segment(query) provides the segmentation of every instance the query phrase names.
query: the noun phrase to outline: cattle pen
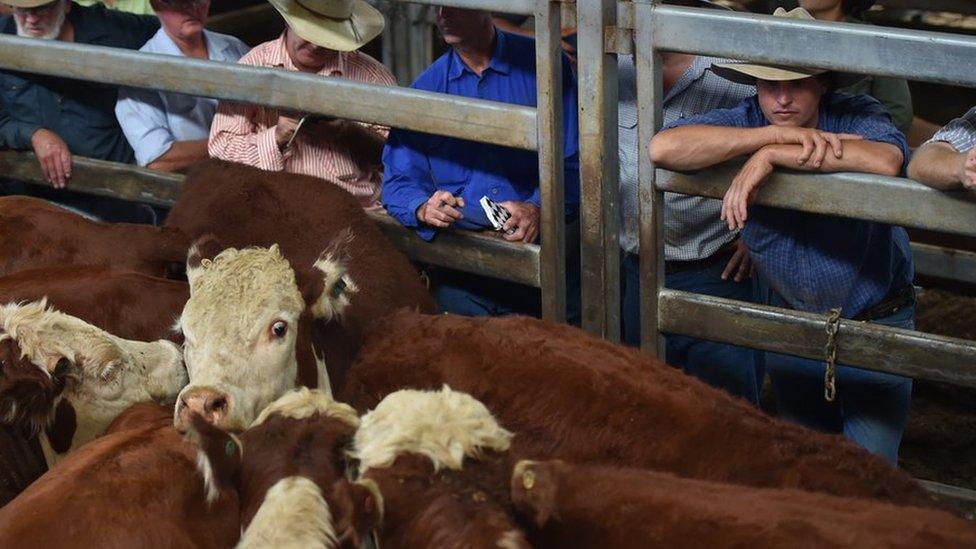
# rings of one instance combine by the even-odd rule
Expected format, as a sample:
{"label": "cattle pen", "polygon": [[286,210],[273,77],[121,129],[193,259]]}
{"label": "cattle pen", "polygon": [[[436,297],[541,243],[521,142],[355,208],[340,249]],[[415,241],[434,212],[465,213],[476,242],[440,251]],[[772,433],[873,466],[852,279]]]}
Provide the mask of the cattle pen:
{"label": "cattle pen", "polygon": [[[239,65],[7,36],[0,37],[0,67],[5,69],[218,98],[310,112],[538,152],[542,197],[541,246],[511,243],[472,233],[446,232],[428,244],[383,215],[373,216],[382,229],[412,260],[541,287],[545,318],[565,319],[565,261],[562,176],[560,28],[577,26],[580,103],[582,322],[586,330],[616,342],[620,336],[619,215],[617,149],[617,92],[616,54],[634,54],[637,69],[639,150],[644,151],[661,124],[662,84],[659,50],[667,50],[784,65],[797,65],[976,87],[971,59],[976,58],[976,38],[955,34],[783,19],[760,15],[658,5],[652,1],[610,0],[414,0],[416,4],[445,5],[535,16],[538,109]],[[641,271],[644,350],[663,357],[662,333],[685,335],[822,360],[828,340],[825,316],[671,290],[664,287],[663,193],[668,192],[722,198],[737,167],[731,165],[687,175],[654,168],[647,153],[639,162]],[[907,179],[855,174],[812,175],[777,172],[758,194],[757,204],[876,221],[976,238],[976,193],[937,191]],[[833,350],[840,363],[917,378],[976,388],[976,342],[841,319]],[[74,190],[164,206],[176,200],[182,176],[75,157],[71,185]],[[44,179],[31,153],[0,152],[0,169],[8,177],[42,183]],[[951,269],[971,278],[976,270],[976,256],[961,253]],[[976,493],[931,483],[927,486],[942,495],[976,501]]]}

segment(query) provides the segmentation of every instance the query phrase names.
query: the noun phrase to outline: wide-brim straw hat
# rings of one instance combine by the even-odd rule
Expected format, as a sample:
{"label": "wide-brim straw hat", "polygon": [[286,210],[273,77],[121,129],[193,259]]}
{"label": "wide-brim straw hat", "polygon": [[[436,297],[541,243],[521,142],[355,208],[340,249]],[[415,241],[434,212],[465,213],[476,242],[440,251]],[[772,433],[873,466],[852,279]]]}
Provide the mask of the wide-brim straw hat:
{"label": "wide-brim straw hat", "polygon": [[17,8],[32,8],[41,6],[52,3],[57,0],[2,0],[2,3],[9,6]]}
{"label": "wide-brim straw hat", "polygon": [[[827,69],[820,69],[800,67],[794,67],[735,62],[737,63],[718,63],[712,64],[711,69],[717,75],[734,82],[747,85],[755,85],[756,80],[777,81],[787,81],[803,79],[826,73]],[[773,17],[804,20],[816,20],[804,8],[798,8],[788,11],[780,7],[775,10]]]}
{"label": "wide-brim straw hat", "polygon": [[338,51],[352,51],[361,47],[380,34],[385,27],[385,19],[379,11],[362,0],[268,0],[283,17],[289,27],[303,39],[319,46]]}

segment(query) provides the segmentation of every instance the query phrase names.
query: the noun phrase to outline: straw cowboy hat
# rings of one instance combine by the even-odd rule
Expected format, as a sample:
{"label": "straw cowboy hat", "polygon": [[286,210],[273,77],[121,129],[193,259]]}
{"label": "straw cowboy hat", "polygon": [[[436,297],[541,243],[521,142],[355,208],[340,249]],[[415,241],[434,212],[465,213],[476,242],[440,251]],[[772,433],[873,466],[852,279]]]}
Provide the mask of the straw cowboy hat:
{"label": "straw cowboy hat", "polygon": [[32,8],[41,6],[52,3],[56,0],[2,0],[2,3],[16,8]]}
{"label": "straw cowboy hat", "polygon": [[[822,69],[755,64],[751,63],[716,63],[711,65],[711,70],[716,74],[728,80],[745,85],[755,85],[756,80],[777,81],[786,81],[803,79],[826,73],[827,69]],[[796,8],[787,12],[784,8],[777,8],[772,16],[784,18],[815,21],[815,18],[802,8]]]}
{"label": "straw cowboy hat", "polygon": [[363,0],[268,0],[283,17],[290,28],[302,38],[319,46],[338,51],[351,51],[360,48],[381,33],[386,23],[382,14]]}

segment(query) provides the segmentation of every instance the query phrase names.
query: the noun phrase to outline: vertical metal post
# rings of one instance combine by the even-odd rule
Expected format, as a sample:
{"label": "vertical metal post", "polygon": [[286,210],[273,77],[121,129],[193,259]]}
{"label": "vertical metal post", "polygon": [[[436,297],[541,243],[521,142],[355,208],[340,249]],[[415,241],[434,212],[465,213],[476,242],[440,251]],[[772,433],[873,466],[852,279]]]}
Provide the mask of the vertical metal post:
{"label": "vertical metal post", "polygon": [[634,3],[635,37],[634,53],[637,85],[639,153],[638,174],[639,202],[640,290],[641,338],[642,349],[663,359],[665,348],[663,338],[659,332],[658,309],[659,295],[665,284],[664,263],[664,193],[656,189],[654,167],[650,161],[649,144],[654,134],[662,125],[663,86],[660,55],[653,47],[653,20],[656,5],[648,1]]}
{"label": "vertical metal post", "polygon": [[616,0],[586,0],[577,3],[581,202],[580,206],[582,313],[582,328],[613,341],[620,339],[620,278],[618,158],[618,85],[616,57],[606,52],[607,30],[616,26]]}
{"label": "vertical metal post", "polygon": [[537,92],[538,155],[542,205],[541,224],[540,276],[542,295],[542,312],[544,317],[561,322],[566,319],[565,232],[565,221],[563,119],[560,8],[559,3],[548,0],[537,0],[535,14]]}

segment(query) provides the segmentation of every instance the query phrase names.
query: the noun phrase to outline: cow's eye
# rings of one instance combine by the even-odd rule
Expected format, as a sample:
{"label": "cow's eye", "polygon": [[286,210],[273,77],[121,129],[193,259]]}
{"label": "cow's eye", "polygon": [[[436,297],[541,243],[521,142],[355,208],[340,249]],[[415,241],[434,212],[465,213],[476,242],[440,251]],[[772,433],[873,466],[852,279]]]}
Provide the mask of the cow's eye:
{"label": "cow's eye", "polygon": [[280,338],[284,337],[287,332],[287,322],[278,320],[271,327],[271,332],[272,336],[276,338]]}

